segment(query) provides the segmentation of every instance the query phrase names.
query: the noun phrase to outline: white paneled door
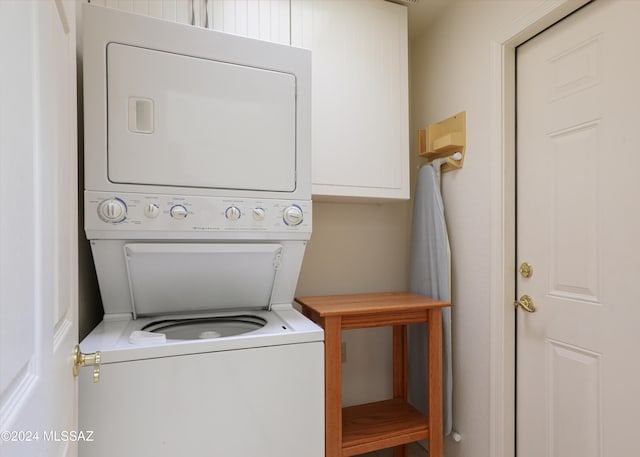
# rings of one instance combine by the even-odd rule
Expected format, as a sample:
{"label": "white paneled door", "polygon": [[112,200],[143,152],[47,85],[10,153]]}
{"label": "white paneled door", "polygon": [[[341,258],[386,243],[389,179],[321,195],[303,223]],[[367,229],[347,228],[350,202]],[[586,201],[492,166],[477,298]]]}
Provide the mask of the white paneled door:
{"label": "white paneled door", "polygon": [[76,455],[76,385],[72,373],[72,354],[77,338],[77,175],[75,0],[0,0],[0,193],[0,453],[3,457],[66,456]]}
{"label": "white paneled door", "polygon": [[533,271],[517,272],[517,296],[528,295],[537,309],[532,314],[521,307],[517,312],[517,457],[615,457],[640,455],[640,443],[637,432],[640,421],[640,329],[640,300],[637,295],[640,276],[640,150],[636,139],[640,139],[640,1],[597,0],[518,48],[517,57],[517,265],[529,263]]}

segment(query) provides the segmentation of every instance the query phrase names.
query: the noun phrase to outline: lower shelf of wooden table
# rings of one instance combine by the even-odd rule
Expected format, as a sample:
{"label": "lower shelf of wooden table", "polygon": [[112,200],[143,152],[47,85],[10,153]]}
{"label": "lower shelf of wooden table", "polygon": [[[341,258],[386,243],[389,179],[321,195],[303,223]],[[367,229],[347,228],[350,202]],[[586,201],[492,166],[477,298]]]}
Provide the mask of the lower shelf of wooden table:
{"label": "lower shelf of wooden table", "polygon": [[428,418],[422,414],[402,399],[388,400],[343,408],[342,413],[343,430],[342,435],[342,455],[346,457],[418,441],[429,437]]}

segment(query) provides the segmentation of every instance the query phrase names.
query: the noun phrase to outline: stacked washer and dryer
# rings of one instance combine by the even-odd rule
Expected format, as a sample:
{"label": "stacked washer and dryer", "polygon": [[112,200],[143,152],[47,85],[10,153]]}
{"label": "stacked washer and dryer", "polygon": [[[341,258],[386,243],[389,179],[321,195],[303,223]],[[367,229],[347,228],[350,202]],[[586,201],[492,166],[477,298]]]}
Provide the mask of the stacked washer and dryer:
{"label": "stacked washer and dryer", "polygon": [[312,220],[310,183],[311,73],[309,51],[169,22],[86,4],[82,12],[85,158],[85,230],[92,249],[105,314],[104,319],[79,345],[82,353],[100,353],[99,364],[79,370],[79,428],[94,431],[92,442],[80,443],[80,457],[127,456],[324,457],[323,331],[291,307]]}

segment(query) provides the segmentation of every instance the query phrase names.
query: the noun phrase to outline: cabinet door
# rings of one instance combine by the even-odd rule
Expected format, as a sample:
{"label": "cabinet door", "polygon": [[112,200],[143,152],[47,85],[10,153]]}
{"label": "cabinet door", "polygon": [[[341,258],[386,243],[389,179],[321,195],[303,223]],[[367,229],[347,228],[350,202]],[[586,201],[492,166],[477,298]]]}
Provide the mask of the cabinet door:
{"label": "cabinet door", "polygon": [[216,30],[289,45],[290,41],[290,0],[88,0],[93,4],[122,10],[187,24],[210,28]]}
{"label": "cabinet door", "polygon": [[207,7],[207,26],[216,30],[284,44],[290,44],[290,0],[208,0]]}
{"label": "cabinet door", "polygon": [[194,3],[199,0],[96,0],[90,0],[91,4],[113,8],[121,10],[145,15],[177,22],[188,24],[194,24]]}
{"label": "cabinet door", "polygon": [[380,0],[327,1],[292,0],[292,44],[312,49],[312,74],[313,138],[312,149],[313,191],[314,197],[349,197],[379,199],[409,199],[409,167],[407,17],[406,7]]}

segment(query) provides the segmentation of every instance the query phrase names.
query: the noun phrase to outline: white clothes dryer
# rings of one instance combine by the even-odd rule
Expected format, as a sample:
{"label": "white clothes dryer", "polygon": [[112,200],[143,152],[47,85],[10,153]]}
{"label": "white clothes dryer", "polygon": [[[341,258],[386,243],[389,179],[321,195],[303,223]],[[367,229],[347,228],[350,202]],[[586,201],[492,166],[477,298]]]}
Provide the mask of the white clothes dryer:
{"label": "white clothes dryer", "polygon": [[96,269],[105,318],[78,346],[87,366],[79,369],[79,428],[93,431],[92,441],[79,443],[80,457],[199,456],[250,457],[324,457],[324,384],[323,331],[291,306],[312,222],[310,171],[310,55],[308,51],[83,4],[84,157],[85,161],[84,222]]}

